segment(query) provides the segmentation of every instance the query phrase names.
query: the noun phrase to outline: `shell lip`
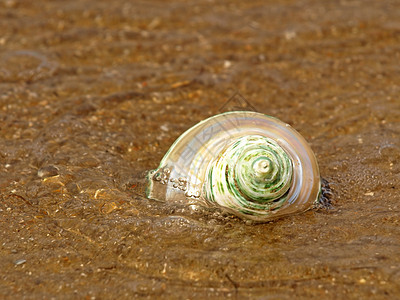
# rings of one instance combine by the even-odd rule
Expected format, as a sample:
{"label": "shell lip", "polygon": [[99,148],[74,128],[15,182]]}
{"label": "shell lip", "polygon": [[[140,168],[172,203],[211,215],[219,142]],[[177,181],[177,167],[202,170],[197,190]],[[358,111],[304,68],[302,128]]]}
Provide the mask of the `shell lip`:
{"label": "shell lip", "polygon": [[215,115],[202,120],[182,133],[174,142],[164,156],[159,165],[159,167],[163,165],[164,158],[166,158],[170,152],[172,152],[176,145],[180,143],[181,139],[182,140],[193,131],[214,119],[216,119],[222,116],[237,115],[244,115],[248,114],[250,116],[248,117],[259,115],[257,116],[267,117],[275,120],[282,124],[285,124],[286,126],[290,126],[290,125],[283,122],[277,118],[269,115],[257,112],[249,111],[228,111],[230,112],[226,112]]}

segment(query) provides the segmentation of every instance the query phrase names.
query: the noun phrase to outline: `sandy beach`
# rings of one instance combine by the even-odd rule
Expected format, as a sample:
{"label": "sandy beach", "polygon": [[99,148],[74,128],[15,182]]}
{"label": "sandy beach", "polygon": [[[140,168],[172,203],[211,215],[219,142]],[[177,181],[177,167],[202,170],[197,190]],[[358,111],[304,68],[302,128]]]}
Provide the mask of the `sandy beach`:
{"label": "sandy beach", "polygon": [[[5,299],[304,299],[396,299],[400,295],[400,1],[330,1],[326,0],[232,1],[76,1],[43,1],[1,0],[0,8],[0,298]],[[321,175],[329,182],[333,195],[331,209],[316,209],[263,224],[251,225],[236,217],[150,200],[145,197],[146,173],[155,168],[171,145],[183,132],[205,118],[234,109],[251,109],[280,119],[299,131],[311,145],[318,161]]]}

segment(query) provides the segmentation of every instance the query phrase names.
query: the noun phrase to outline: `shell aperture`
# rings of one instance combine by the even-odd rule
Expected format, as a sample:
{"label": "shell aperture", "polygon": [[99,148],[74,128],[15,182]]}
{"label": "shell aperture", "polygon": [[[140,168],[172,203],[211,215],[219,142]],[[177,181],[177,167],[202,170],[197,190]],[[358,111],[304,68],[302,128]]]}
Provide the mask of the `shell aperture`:
{"label": "shell aperture", "polygon": [[311,148],[300,134],[288,125],[275,118],[259,113],[243,111],[225,113],[208,118],[189,129],[178,138],[161,161],[159,167],[148,174],[147,197],[154,199],[189,204],[198,204],[204,206],[218,207],[245,219],[260,221],[267,221],[283,216],[304,211],[312,207],[318,199],[321,186],[317,162]]}

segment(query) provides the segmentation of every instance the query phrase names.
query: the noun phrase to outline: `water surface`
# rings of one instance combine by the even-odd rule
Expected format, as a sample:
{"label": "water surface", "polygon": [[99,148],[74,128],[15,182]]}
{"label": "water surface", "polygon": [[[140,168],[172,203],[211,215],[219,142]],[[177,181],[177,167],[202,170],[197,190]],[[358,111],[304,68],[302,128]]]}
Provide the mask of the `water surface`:
{"label": "water surface", "polygon": [[[392,299],[400,296],[400,164],[400,3],[396,1],[174,1],[167,4],[163,1],[27,1],[10,0],[0,2],[0,280],[1,298],[47,299],[52,298],[182,298],[283,299],[294,298],[365,298]],[[330,182],[334,195],[334,209],[311,211],[265,224],[249,225],[234,217],[202,212],[146,199],[143,190],[145,172],[157,167],[164,153],[181,133],[203,119],[243,103],[235,100],[226,106],[228,100],[239,96],[238,91],[255,110],[276,117],[293,126],[309,141],[319,161],[321,174]]]}

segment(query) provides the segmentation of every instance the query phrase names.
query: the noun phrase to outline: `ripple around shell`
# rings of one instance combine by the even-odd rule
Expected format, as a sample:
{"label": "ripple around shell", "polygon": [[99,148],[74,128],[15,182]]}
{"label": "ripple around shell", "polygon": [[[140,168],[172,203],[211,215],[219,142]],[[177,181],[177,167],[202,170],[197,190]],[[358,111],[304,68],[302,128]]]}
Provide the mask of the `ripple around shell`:
{"label": "ripple around shell", "polygon": [[[304,211],[312,207],[317,200],[320,192],[320,179],[317,161],[310,147],[302,136],[290,126],[275,118],[260,113],[250,112],[230,112],[211,117],[199,123],[186,131],[178,138],[165,155],[157,169],[149,172],[147,194],[148,198],[184,204],[199,204],[203,206],[219,207],[240,217],[257,221],[266,221],[287,215]],[[281,193],[277,199],[259,199],[250,203],[251,210],[244,208],[231,196],[238,193],[233,191],[238,182],[228,184],[223,192],[215,193],[211,188],[218,186],[218,180],[224,180],[235,155],[241,156],[245,147],[257,152],[267,147],[275,149],[270,153],[266,151],[262,152],[263,164],[266,169],[269,160],[278,158],[283,162],[287,156],[290,162],[285,164],[285,168],[290,166],[293,170],[286,174],[281,170],[282,178],[277,182],[285,187],[291,185]],[[244,171],[244,165],[238,167],[235,161],[233,168],[236,178],[231,180],[241,180],[241,186],[247,188],[236,173]],[[216,176],[212,171],[219,164],[225,168]],[[255,192],[247,191],[243,197],[248,201]],[[253,203],[265,201],[269,205],[262,205],[262,209]],[[234,152],[231,148],[238,144],[239,152]],[[260,171],[260,166],[252,165],[253,170]]]}

